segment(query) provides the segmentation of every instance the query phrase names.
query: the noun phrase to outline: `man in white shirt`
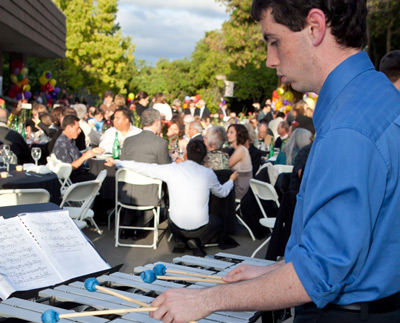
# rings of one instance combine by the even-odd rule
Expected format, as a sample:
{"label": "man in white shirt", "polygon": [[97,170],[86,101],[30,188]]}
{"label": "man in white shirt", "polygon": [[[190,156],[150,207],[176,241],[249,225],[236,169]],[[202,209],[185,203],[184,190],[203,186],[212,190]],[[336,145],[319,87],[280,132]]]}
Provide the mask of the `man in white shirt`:
{"label": "man in white shirt", "polygon": [[129,168],[141,174],[162,180],[167,183],[170,200],[170,207],[169,224],[173,234],[183,239],[188,239],[188,246],[195,251],[205,253],[200,248],[217,235],[221,228],[221,220],[215,216],[209,215],[209,201],[210,191],[218,197],[223,198],[227,196],[234,186],[234,182],[238,176],[237,172],[233,173],[228,181],[222,185],[218,181],[217,177],[213,171],[201,165],[206,153],[206,147],[202,141],[190,141],[184,155],[184,162],[161,165],[142,163],[131,161],[121,161],[108,158],[106,162],[106,166],[113,166]]}
{"label": "man in white shirt", "polygon": [[116,134],[118,132],[118,138],[121,148],[122,148],[124,140],[128,137],[133,136],[139,134],[142,130],[132,125],[130,121],[130,111],[125,108],[118,108],[114,114],[114,118],[113,122],[114,126],[106,131],[103,135],[100,142],[99,147],[103,148],[106,153],[112,153],[113,144],[115,140]]}

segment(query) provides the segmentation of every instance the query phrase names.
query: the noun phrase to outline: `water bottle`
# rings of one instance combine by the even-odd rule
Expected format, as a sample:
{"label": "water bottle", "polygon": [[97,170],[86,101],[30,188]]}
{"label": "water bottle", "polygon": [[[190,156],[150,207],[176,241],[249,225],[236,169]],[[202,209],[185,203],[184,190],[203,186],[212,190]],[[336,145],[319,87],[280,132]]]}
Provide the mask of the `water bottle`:
{"label": "water bottle", "polygon": [[113,152],[113,158],[115,159],[119,159],[120,157],[120,145],[118,139],[118,132],[116,131],[115,139],[113,145],[112,154]]}

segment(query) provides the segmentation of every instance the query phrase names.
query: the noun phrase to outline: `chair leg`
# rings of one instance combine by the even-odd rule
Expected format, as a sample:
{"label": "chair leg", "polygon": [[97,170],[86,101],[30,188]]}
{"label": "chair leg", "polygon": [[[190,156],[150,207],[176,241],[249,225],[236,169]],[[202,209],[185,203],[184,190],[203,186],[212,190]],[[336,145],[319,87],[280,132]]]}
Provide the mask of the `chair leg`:
{"label": "chair leg", "polygon": [[118,211],[118,207],[116,205],[115,212],[115,247],[118,247],[119,245],[119,232],[120,214],[121,209],[120,207]]}
{"label": "chair leg", "polygon": [[250,228],[238,214],[236,214],[236,216],[239,221],[248,231],[253,241],[255,241],[256,240],[254,235],[251,229]]}
{"label": "chair leg", "polygon": [[110,231],[111,227],[111,218],[112,216],[115,212],[115,208],[113,209],[110,211],[109,210],[108,217],[108,231]]}
{"label": "chair leg", "polygon": [[258,252],[259,251],[270,241],[272,233],[271,233],[269,237],[267,238],[266,239],[256,250],[252,253],[251,258],[254,258],[255,256]]}
{"label": "chair leg", "polygon": [[97,232],[98,232],[99,235],[102,235],[103,234],[103,230],[99,229],[98,225],[97,224],[94,220],[94,219],[90,217],[86,218],[90,221],[91,225],[95,227]]}

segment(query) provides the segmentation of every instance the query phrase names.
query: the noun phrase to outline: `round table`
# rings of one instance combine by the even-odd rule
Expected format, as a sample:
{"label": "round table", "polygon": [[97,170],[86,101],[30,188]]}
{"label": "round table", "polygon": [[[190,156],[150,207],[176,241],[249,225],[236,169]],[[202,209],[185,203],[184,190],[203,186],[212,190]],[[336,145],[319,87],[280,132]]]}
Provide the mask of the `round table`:
{"label": "round table", "polygon": [[[42,188],[47,190],[50,194],[50,202],[57,204],[60,204],[60,184],[57,177],[55,173],[44,174],[28,173],[24,171],[17,172],[14,165],[10,165],[10,170],[9,175],[12,175],[5,178],[0,178],[0,189],[13,189],[36,188]],[[5,172],[5,167],[0,170]]]}

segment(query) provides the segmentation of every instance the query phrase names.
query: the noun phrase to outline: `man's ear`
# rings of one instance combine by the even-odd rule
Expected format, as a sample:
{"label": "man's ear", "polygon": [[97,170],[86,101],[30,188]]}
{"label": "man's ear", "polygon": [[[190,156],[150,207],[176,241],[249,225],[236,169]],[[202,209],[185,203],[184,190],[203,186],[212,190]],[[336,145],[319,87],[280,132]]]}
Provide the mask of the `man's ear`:
{"label": "man's ear", "polygon": [[322,42],[325,36],[326,30],[327,29],[326,22],[326,18],[324,13],[322,10],[313,8],[315,9],[311,9],[306,19],[307,23],[306,29],[308,27],[309,35],[311,38],[312,44],[315,46],[319,46]]}

